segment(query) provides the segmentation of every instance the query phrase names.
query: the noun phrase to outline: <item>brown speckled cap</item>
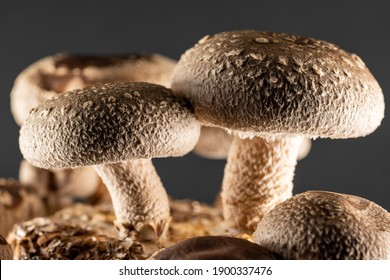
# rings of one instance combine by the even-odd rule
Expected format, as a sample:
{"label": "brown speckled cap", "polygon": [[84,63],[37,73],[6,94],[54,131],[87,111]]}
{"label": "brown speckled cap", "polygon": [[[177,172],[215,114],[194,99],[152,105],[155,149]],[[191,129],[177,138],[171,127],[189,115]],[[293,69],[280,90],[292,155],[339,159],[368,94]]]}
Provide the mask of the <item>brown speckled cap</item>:
{"label": "brown speckled cap", "polygon": [[320,191],[309,191],[295,196],[280,204],[263,217],[253,235],[254,242],[288,259],[390,259],[390,213],[374,203],[366,199],[351,195]]}
{"label": "brown speckled cap", "polygon": [[200,126],[192,113],[188,103],[174,96],[170,90],[162,86],[146,83],[118,83],[72,91],[51,99],[33,110],[21,129],[20,134],[20,148],[25,158],[34,165],[43,168],[66,168],[124,161],[129,159],[179,156],[189,152],[195,145],[199,136]]}
{"label": "brown speckled cap", "polygon": [[274,260],[278,258],[273,254],[263,247],[248,241],[244,239],[224,236],[204,236],[200,237],[195,237],[182,241],[159,252],[152,259],[163,260]]}
{"label": "brown speckled cap", "polygon": [[315,39],[283,34],[247,30],[220,33],[213,36],[206,36],[183,54],[174,71],[172,87],[179,95],[185,96],[193,102],[196,117],[207,125],[227,128],[247,136],[255,134],[290,135],[302,135],[312,138],[318,137],[345,138],[364,136],[372,132],[379,126],[384,115],[384,100],[381,88],[361,59],[357,55],[349,53],[330,43]]}
{"label": "brown speckled cap", "polygon": [[32,64],[19,74],[16,80],[11,93],[11,110],[17,124],[22,125],[24,121],[28,116],[29,111],[46,100],[63,92],[95,84],[103,83],[132,81],[137,82],[147,82],[161,84],[169,87],[173,68],[176,62],[173,60],[158,54],[137,54],[115,55],[81,55],[61,53],[43,58]]}

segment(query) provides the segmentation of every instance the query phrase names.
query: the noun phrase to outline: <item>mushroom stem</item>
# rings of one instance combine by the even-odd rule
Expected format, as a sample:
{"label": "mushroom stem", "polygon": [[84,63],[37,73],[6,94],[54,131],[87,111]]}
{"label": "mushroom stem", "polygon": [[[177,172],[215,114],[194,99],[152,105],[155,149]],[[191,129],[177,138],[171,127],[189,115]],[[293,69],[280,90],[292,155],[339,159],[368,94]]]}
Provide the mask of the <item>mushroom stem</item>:
{"label": "mushroom stem", "polygon": [[136,160],[129,160],[124,162],[96,165],[95,169],[100,176],[107,187],[111,197],[116,217],[116,226],[119,228],[120,236],[128,236],[133,232],[137,234],[137,238],[141,240],[152,240],[159,237],[164,238],[170,219],[170,210],[168,197],[159,177],[150,159],[138,159]]}
{"label": "mushroom stem", "polygon": [[222,185],[222,196],[223,214],[226,221],[233,227],[248,233],[252,233],[263,216],[275,206],[292,196],[293,180],[294,172],[297,161],[298,152],[302,142],[302,138],[298,137],[285,137],[270,141],[260,137],[255,137],[252,139],[242,139],[235,137],[232,143],[225,169],[225,173]]}

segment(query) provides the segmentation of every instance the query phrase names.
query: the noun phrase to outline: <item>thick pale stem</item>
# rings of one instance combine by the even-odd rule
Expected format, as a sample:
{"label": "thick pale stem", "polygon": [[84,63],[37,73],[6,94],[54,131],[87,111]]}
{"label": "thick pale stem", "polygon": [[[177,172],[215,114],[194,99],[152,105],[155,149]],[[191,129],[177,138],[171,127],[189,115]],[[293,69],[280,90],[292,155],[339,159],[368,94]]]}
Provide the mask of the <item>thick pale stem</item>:
{"label": "thick pale stem", "polygon": [[287,137],[270,141],[257,137],[250,139],[241,139],[236,136],[232,143],[225,169],[225,173],[222,186],[222,196],[223,212],[225,220],[233,227],[252,234],[258,223],[264,215],[275,206],[292,196],[293,180],[294,172],[297,160],[297,155],[303,138],[295,137]]}
{"label": "thick pale stem", "polygon": [[120,163],[106,164],[95,166],[96,171],[101,177],[108,189],[111,197],[116,217],[116,224],[119,229],[122,236],[128,236],[135,232],[140,240],[151,240],[159,237],[164,238],[170,219],[170,210],[168,197],[159,177],[150,159],[139,159]]}

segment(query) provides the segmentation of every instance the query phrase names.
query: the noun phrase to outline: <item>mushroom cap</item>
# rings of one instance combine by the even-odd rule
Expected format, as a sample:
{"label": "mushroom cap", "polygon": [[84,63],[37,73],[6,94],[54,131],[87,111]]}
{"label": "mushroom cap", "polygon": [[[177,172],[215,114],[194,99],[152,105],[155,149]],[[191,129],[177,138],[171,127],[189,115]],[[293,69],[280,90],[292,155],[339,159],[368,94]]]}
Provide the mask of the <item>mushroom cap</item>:
{"label": "mushroom cap", "polygon": [[360,197],[344,194],[320,191],[309,191],[294,196],[277,206],[263,217],[253,235],[254,242],[287,259],[390,259],[390,214],[384,209],[369,200]]}
{"label": "mushroom cap", "polygon": [[49,170],[36,167],[31,164],[26,160],[22,160],[20,164],[19,173],[19,180],[22,185],[28,186],[36,190],[39,196],[43,199],[49,214],[51,214],[61,209],[70,205],[75,201],[80,202],[87,202],[93,204],[104,201],[109,199],[109,195],[107,189],[100,178],[95,171],[93,167],[83,167],[75,169],[61,169]]}
{"label": "mushroom cap", "polygon": [[184,240],[157,253],[153,258],[159,260],[218,260],[216,259],[225,260],[252,260],[256,259],[260,260],[273,260],[277,259],[276,256],[263,247],[248,241],[244,239],[224,236],[203,236],[201,237],[195,237]]}
{"label": "mushroom cap", "polygon": [[297,160],[301,160],[305,158],[309,153],[311,149],[312,145],[312,140],[308,138],[303,138],[302,143],[299,149],[297,157]]}
{"label": "mushroom cap", "polygon": [[199,140],[194,149],[193,152],[198,155],[205,158],[214,159],[226,159],[230,149],[231,143],[234,137],[221,128],[213,127],[202,126],[201,129]]}
{"label": "mushroom cap", "polygon": [[109,84],[71,91],[51,99],[31,111],[30,115],[20,130],[19,144],[23,155],[31,164],[43,168],[67,168],[118,162],[132,159],[175,156],[181,156],[192,150],[198,139],[200,131],[200,125],[191,111],[189,103],[184,100],[173,95],[172,91],[162,86],[146,83],[119,83]]}
{"label": "mushroom cap", "polygon": [[13,254],[11,246],[7,242],[3,237],[3,236],[0,235],[0,260],[12,260],[13,258]]}
{"label": "mushroom cap", "polygon": [[173,69],[176,62],[169,58],[156,54],[134,54],[105,56],[91,55],[74,55],[63,53],[45,57],[32,64],[18,75],[11,93],[11,110],[17,124],[21,126],[28,116],[30,110],[46,100],[63,92],[95,84],[101,83],[133,81],[155,83],[170,87],[170,82]]}
{"label": "mushroom cap", "polygon": [[183,54],[174,70],[172,88],[177,94],[187,97],[193,103],[196,117],[206,125],[228,128],[244,137],[259,135],[303,135],[310,138],[322,137],[339,138],[346,138],[363,136],[372,132],[379,126],[384,115],[384,99],[380,86],[363,62],[357,55],[349,53],[328,42],[291,35],[247,30],[241,31],[225,32],[203,38],[193,47]]}

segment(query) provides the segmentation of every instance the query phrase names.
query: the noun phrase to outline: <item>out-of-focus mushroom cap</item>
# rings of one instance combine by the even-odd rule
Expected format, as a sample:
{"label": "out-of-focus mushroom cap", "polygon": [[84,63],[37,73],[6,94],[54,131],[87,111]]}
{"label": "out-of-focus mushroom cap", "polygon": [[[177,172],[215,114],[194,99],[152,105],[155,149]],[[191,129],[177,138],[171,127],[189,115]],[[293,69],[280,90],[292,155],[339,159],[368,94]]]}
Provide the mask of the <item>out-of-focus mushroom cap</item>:
{"label": "out-of-focus mushroom cap", "polygon": [[226,159],[227,156],[230,149],[230,146],[233,139],[233,136],[228,133],[224,130],[220,128],[202,126],[201,129],[199,140],[194,149],[193,152],[198,155],[202,157],[213,159]]}
{"label": "out-of-focus mushroom cap", "polygon": [[190,99],[194,106],[195,114],[200,121],[207,125],[228,128],[244,137],[275,135],[301,135],[311,138],[321,137],[346,138],[363,136],[372,132],[379,126],[384,115],[384,98],[380,86],[363,62],[357,55],[349,53],[330,43],[315,39],[283,34],[247,30],[220,33],[213,36],[207,36],[200,40],[195,46],[184,53],[175,68],[173,76],[172,87],[176,93]]}
{"label": "out-of-focus mushroom cap", "polygon": [[182,241],[159,252],[152,259],[163,260],[241,260],[252,260],[256,259],[269,260],[275,260],[277,257],[261,246],[240,238],[221,236],[205,236],[201,237],[195,237]]}
{"label": "out-of-focus mushroom cap", "polygon": [[302,141],[302,143],[299,149],[298,153],[297,160],[301,160],[305,158],[309,153],[311,149],[312,145],[312,140],[311,140],[307,138],[303,138]]}
{"label": "out-of-focus mushroom cap", "polygon": [[50,98],[62,92],[84,87],[90,85],[102,83],[126,81],[145,82],[160,84],[169,87],[173,69],[176,62],[173,60],[158,54],[134,54],[110,56],[57,54],[43,58],[32,64],[19,74],[16,80],[11,93],[11,110],[17,124],[21,126],[28,116],[30,110]]}
{"label": "out-of-focus mushroom cap", "polygon": [[34,165],[43,168],[66,168],[124,161],[131,159],[176,156],[184,155],[193,149],[199,137],[200,127],[192,112],[189,103],[173,95],[172,91],[162,86],[145,83],[118,83],[72,91],[51,99],[31,111],[30,115],[22,127],[20,133],[20,146],[22,153],[27,160]]}
{"label": "out-of-focus mushroom cap", "polygon": [[3,236],[0,235],[0,260],[12,260],[13,258],[13,254],[11,246],[7,242],[3,237]]}
{"label": "out-of-focus mushroom cap", "polygon": [[[214,159],[226,159],[230,150],[230,147],[234,136],[230,134],[223,129],[215,127],[202,126],[200,136],[198,142],[195,147],[193,151],[197,155],[205,158]],[[309,153],[311,149],[312,144],[310,139],[304,138],[301,145],[299,149],[297,160],[301,160],[305,158]]]}
{"label": "out-of-focus mushroom cap", "polygon": [[46,208],[41,198],[35,190],[21,184],[17,181],[12,179],[6,179],[0,178],[0,235],[6,236],[14,224],[34,217],[41,216],[46,214]]}
{"label": "out-of-focus mushroom cap", "polygon": [[254,242],[287,259],[390,259],[390,214],[384,209],[372,202],[363,198],[350,195],[320,191],[310,191],[295,196],[280,204],[263,217],[253,235]]}

